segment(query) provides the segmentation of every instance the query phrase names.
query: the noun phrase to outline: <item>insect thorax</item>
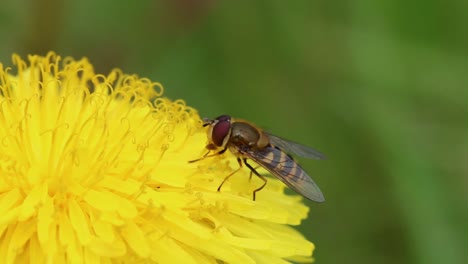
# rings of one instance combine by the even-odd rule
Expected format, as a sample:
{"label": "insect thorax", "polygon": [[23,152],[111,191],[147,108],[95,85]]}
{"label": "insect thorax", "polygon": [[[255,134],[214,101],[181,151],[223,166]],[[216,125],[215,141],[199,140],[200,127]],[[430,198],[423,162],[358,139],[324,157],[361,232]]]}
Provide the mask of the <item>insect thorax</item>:
{"label": "insect thorax", "polygon": [[263,148],[265,144],[260,144],[264,140],[261,140],[263,135],[261,131],[248,123],[244,122],[233,122],[232,125],[230,138],[229,142],[234,145],[238,147],[259,148]]}

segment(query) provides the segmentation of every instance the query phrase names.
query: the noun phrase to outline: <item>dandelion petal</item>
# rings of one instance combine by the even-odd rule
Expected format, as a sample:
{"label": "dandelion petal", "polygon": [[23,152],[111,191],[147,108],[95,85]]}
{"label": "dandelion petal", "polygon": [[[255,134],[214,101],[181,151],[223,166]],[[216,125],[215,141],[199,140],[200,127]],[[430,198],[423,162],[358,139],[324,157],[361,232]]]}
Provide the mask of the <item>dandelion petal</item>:
{"label": "dandelion petal", "polygon": [[114,69],[107,75],[97,73],[87,59],[63,58],[50,51],[46,56],[31,55],[25,60],[13,54],[13,67],[0,64],[0,255],[4,263],[262,263],[311,262],[315,246],[290,225],[300,225],[309,213],[309,208],[303,204],[300,197],[284,194],[284,184],[270,177],[267,185],[258,193],[256,201],[252,201],[252,192],[261,184],[256,177],[249,181],[249,170],[245,168],[240,170],[224,184],[222,190],[217,191],[220,184],[238,165],[236,157],[227,151],[222,155],[192,163],[187,162],[199,158],[206,153],[206,131],[196,110],[186,105],[183,100],[171,100],[163,96],[162,84]]}

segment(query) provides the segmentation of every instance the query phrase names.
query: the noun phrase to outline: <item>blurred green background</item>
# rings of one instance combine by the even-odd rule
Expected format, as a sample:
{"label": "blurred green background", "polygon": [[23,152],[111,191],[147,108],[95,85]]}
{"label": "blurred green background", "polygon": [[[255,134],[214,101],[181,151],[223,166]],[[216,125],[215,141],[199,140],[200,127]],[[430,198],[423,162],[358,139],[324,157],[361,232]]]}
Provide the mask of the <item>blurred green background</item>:
{"label": "blurred green background", "polygon": [[405,1],[401,0],[385,1],[225,1],[206,0],[144,1],[98,1],[23,0],[19,1],[3,1],[0,5],[0,61],[10,65],[13,51],[22,55],[33,53],[44,54],[50,50],[77,58],[87,56],[99,72],[106,73],[113,67],[161,82],[170,98],[183,98],[203,116],[212,117],[225,113],[248,119],[279,135],[315,147],[330,158],[325,161],[300,160],[322,189],[327,199],[323,204],[310,203],[311,209],[310,217],[301,227],[301,231],[316,244],[315,258],[321,263],[468,263],[468,34],[468,1]]}

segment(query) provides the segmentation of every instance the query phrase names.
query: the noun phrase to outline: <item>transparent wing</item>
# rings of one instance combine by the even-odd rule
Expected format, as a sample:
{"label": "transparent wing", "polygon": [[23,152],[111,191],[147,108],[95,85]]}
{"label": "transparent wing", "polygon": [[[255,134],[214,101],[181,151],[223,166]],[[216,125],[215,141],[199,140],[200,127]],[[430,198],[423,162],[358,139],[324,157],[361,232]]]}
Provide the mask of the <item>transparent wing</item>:
{"label": "transparent wing", "polygon": [[325,200],[323,195],[320,189],[317,185],[301,167],[288,155],[279,149],[273,146],[268,146],[260,151],[256,150],[239,151],[244,155],[257,163],[279,179],[289,187],[298,193],[310,200],[317,202],[324,202]]}
{"label": "transparent wing", "polygon": [[326,156],[320,152],[316,150],[311,148],[292,141],[281,138],[271,134],[270,133],[266,133],[270,140],[271,144],[280,148],[289,153],[295,154],[306,158],[319,159],[326,159]]}

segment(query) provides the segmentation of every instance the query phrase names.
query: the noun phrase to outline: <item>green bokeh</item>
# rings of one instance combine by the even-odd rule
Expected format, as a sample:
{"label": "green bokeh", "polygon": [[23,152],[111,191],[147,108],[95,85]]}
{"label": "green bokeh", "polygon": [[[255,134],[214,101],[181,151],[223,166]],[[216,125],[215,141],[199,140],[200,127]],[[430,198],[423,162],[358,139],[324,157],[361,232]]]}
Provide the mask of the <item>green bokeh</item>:
{"label": "green bokeh", "polygon": [[317,246],[315,257],[318,263],[468,263],[468,135],[468,26],[466,1],[303,1],[220,1],[209,0],[143,1],[95,1],[23,0],[19,1],[3,1],[0,5],[0,61],[10,64],[13,51],[22,55],[33,53],[44,54],[50,50],[77,58],[85,56],[104,74],[115,67],[161,82],[170,98],[181,98],[198,110],[202,116],[211,117],[224,113],[248,119],[282,136],[314,147],[326,153],[329,159],[325,161],[300,160],[323,190],[327,199],[325,204],[311,204],[310,218],[299,228]]}

